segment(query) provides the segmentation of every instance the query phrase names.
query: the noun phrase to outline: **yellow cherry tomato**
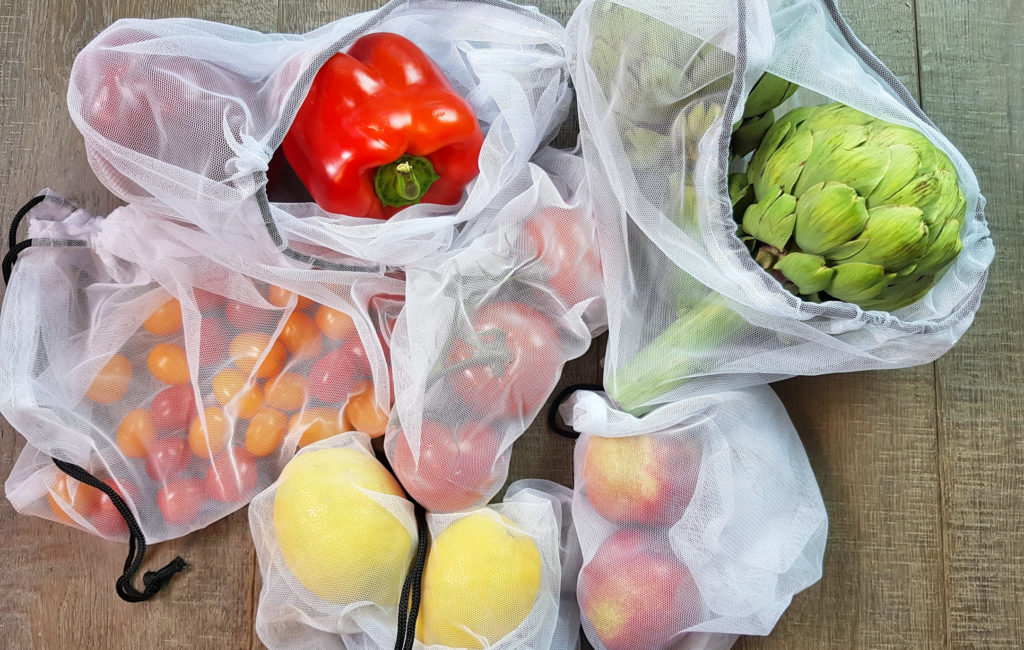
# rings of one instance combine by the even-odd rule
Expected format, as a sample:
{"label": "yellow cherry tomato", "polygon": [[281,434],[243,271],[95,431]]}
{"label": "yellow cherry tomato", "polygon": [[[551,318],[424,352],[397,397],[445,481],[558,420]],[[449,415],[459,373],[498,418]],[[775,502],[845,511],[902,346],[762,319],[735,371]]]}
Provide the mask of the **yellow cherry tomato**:
{"label": "yellow cherry tomato", "polygon": [[[283,345],[278,341],[271,342],[270,335],[254,332],[246,332],[236,336],[230,345],[230,356],[237,367],[244,372],[260,378],[268,378],[280,373],[287,359],[287,352]],[[257,369],[256,363],[266,350],[266,356]]]}
{"label": "yellow cherry tomato", "polygon": [[147,359],[147,364],[151,373],[157,380],[170,385],[176,385],[187,384],[190,380],[189,369],[185,349],[178,345],[162,343],[155,345]]}
{"label": "yellow cherry tomato", "polygon": [[243,419],[248,419],[254,416],[264,405],[263,393],[259,385],[249,381],[247,375],[239,370],[232,368],[226,368],[213,377],[212,384],[212,391],[216,400],[229,413]]}
{"label": "yellow cherry tomato", "polygon": [[160,336],[174,334],[182,329],[183,320],[179,300],[172,298],[162,304],[143,322],[143,326],[149,333]]}
{"label": "yellow cherry tomato", "polygon": [[[291,299],[293,292],[275,285],[270,285],[268,300],[272,305],[279,307],[286,307]],[[315,304],[310,298],[299,295],[297,301],[295,310],[303,310]]]}
{"label": "yellow cherry tomato", "polygon": [[356,331],[356,327],[352,318],[344,312],[336,310],[325,305],[321,305],[316,312],[315,322],[326,337],[335,340],[343,340]]}
{"label": "yellow cherry tomato", "polygon": [[255,414],[249,423],[246,432],[245,445],[249,452],[257,457],[265,457],[276,451],[281,444],[288,429],[288,418],[281,412],[271,407],[264,407]]}
{"label": "yellow cherry tomato", "polygon": [[301,409],[306,400],[307,390],[307,380],[302,376],[293,372],[287,372],[267,381],[265,388],[265,400],[268,405],[282,410],[293,411]]}
{"label": "yellow cherry tomato", "polygon": [[230,431],[230,420],[221,407],[206,407],[204,411],[206,422],[205,427],[198,416],[193,420],[189,430],[188,437],[189,446],[195,455],[204,458],[212,457],[226,448]]}
{"label": "yellow cherry tomato", "polygon": [[305,410],[292,416],[288,424],[288,431],[293,434],[297,433],[301,436],[296,446],[303,447],[318,441],[332,437],[348,429],[348,425],[341,413],[329,408],[317,407]]}
{"label": "yellow cherry tomato", "polygon": [[96,402],[104,404],[110,404],[118,401],[124,397],[128,389],[132,376],[132,365],[124,355],[115,354],[100,370],[94,378],[85,396]]}
{"label": "yellow cherry tomato", "polygon": [[322,349],[322,338],[319,330],[313,319],[303,313],[293,312],[284,325],[279,337],[290,354],[299,359],[309,359],[319,357]]}
{"label": "yellow cherry tomato", "polygon": [[367,382],[361,382],[355,386],[354,393],[350,398],[344,409],[344,414],[354,429],[374,438],[385,434],[390,414],[380,409],[375,400],[373,385]]}
{"label": "yellow cherry tomato", "polygon": [[119,424],[116,434],[116,442],[118,447],[125,456],[131,458],[140,458],[145,456],[149,447],[156,441],[156,430],[149,411],[145,409],[136,409],[126,414]]}
{"label": "yellow cherry tomato", "polygon": [[47,493],[47,501],[54,514],[61,522],[74,526],[78,525],[67,510],[70,509],[87,519],[93,516],[99,506],[101,500],[104,495],[101,491],[88,485],[71,479],[61,472],[58,477]]}

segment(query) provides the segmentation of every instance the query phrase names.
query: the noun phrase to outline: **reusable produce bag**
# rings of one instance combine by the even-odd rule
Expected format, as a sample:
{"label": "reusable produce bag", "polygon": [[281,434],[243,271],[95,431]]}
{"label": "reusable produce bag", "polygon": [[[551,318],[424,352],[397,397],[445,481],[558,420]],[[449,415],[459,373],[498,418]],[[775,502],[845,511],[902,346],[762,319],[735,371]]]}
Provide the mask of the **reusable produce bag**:
{"label": "reusable produce bag", "polygon": [[566,422],[581,433],[574,452],[575,482],[573,516],[584,560],[577,584],[585,634],[597,650],[730,647],[737,634],[768,635],[794,595],[820,579],[828,525],[822,499],[802,445],[780,401],[767,386],[685,399],[660,407],[641,418],[616,410],[602,394],[578,391],[560,408]]}
{"label": "reusable produce bag", "polygon": [[[67,102],[73,119],[84,136],[90,162],[99,179],[116,195],[150,212],[190,221],[233,247],[249,242],[279,248],[294,258],[317,257],[319,266],[346,263],[346,258],[399,265],[443,249],[452,242],[457,225],[472,220],[555,132],[566,117],[570,101],[563,29],[558,23],[534,10],[503,1],[395,0],[374,11],[345,17],[306,34],[269,34],[193,19],[119,20],[81,50],[72,70]],[[479,158],[480,173],[458,206],[423,204],[408,207],[387,221],[331,215],[314,203],[277,203],[267,199],[267,176],[273,155],[288,132],[318,70],[333,55],[348,48],[359,37],[370,32],[394,32],[414,41],[442,70],[455,89],[473,107],[486,137]]]}
{"label": "reusable produce bag", "polygon": [[[43,194],[28,213],[30,246],[22,250],[7,288],[0,323],[0,413],[30,442],[5,484],[7,496],[17,510],[69,524],[109,539],[156,542],[182,536],[234,511],[272,482],[298,446],[356,427],[374,436],[383,436],[391,403],[387,352],[390,329],[402,304],[405,283],[382,273],[313,271],[274,252],[234,254],[196,228],[150,217],[135,205],[119,208],[106,217],[95,217],[52,194]],[[122,509],[111,496],[80,482],[83,471],[110,485],[126,504]],[[50,458],[81,468],[68,477]]]}
{"label": "reusable produce bag", "polygon": [[396,323],[392,343],[397,399],[385,443],[388,459],[409,495],[431,512],[453,512],[484,504],[504,485],[513,442],[526,430],[557,383],[563,364],[587,350],[593,333],[604,329],[603,289],[593,216],[582,194],[582,160],[570,153],[547,149],[510,181],[490,210],[466,226],[450,251],[406,267],[407,301]]}
{"label": "reusable produce bag", "polygon": [[[759,384],[793,376],[921,365],[944,354],[969,327],[979,303],[993,252],[976,178],[965,159],[928,119],[896,77],[861,44],[841,17],[833,0],[745,0],[740,2],[639,2],[633,0],[584,0],[567,25],[582,141],[592,204],[600,207],[599,233],[607,290],[610,339],[604,369],[607,392],[626,412],[641,413],[684,396]],[[824,297],[820,303],[804,300],[780,284],[781,266],[767,273],[738,235],[733,204],[750,203],[741,177],[735,186],[729,172],[751,171],[750,183],[773,180],[752,176],[753,171],[747,169],[749,151],[771,121],[759,108],[745,103],[765,71],[777,76],[768,80],[797,83],[800,89],[773,112],[777,122],[790,108],[837,101],[880,120],[910,128],[898,135],[909,142],[912,129],[938,148],[943,154],[926,154],[941,167],[954,170],[966,203],[960,230],[963,250],[931,290],[908,306],[886,312]],[[937,176],[917,176],[919,185],[907,184],[908,202],[919,201]],[[883,282],[903,280],[915,265],[907,266],[900,274],[880,276]],[[818,269],[823,287],[832,269]],[[838,271],[830,290],[841,294]],[[933,226],[928,235],[934,243],[940,229]],[[952,227],[941,236],[955,241]],[[850,184],[858,185],[857,173],[850,172]],[[775,104],[789,96],[790,89],[779,95]],[[900,174],[890,170],[886,184]]]}
{"label": "reusable produce bag", "polygon": [[[510,485],[503,504],[461,513],[428,516],[417,524],[412,503],[404,499],[396,481],[372,455],[367,437],[354,431],[303,448],[274,484],[254,498],[248,513],[263,580],[256,622],[257,635],[270,648],[327,648],[372,649],[397,647],[399,600],[410,596],[402,587],[413,560],[415,540],[421,533],[424,550],[428,528],[431,541],[422,566],[422,585],[411,600],[419,615],[414,621],[419,648],[574,648],[578,640],[578,620],[573,600],[560,598],[563,566],[578,570],[579,553],[572,541],[572,521],[569,515],[570,491],[540,480]],[[560,610],[560,601],[571,606]]]}

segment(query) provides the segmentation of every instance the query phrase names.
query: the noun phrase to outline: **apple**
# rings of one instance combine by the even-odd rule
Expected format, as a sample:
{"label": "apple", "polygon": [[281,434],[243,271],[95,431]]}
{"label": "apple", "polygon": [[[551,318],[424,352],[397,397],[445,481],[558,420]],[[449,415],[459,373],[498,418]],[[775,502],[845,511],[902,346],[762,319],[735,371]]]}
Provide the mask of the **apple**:
{"label": "apple", "polygon": [[678,439],[647,435],[623,437],[590,437],[587,443],[583,465],[583,484],[591,505],[603,517],[613,522],[654,526],[670,526],[682,516],[694,493],[700,466],[700,451],[695,445]]}
{"label": "apple", "polygon": [[624,529],[610,536],[598,549],[594,557],[581,571],[578,592],[586,629],[594,634],[607,650],[665,650],[681,639],[679,632],[702,621],[704,608],[699,591],[690,573],[668,548],[667,540],[636,529]]}

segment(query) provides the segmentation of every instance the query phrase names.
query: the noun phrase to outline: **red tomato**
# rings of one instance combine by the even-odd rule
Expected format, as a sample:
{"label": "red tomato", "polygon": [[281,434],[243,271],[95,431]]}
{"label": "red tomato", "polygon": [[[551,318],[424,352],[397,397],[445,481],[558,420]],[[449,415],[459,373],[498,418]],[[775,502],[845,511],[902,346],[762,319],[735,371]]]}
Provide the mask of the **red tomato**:
{"label": "red tomato", "polygon": [[168,387],[154,397],[150,407],[150,415],[153,422],[158,431],[169,432],[178,431],[188,428],[197,411],[193,390],[190,384]]}
{"label": "red tomato", "polygon": [[204,487],[202,481],[192,478],[185,478],[169,482],[158,491],[156,501],[165,521],[172,526],[182,526],[190,524],[195,521],[204,504]]}
{"label": "red tomato", "polygon": [[446,425],[426,420],[421,427],[421,439],[418,459],[414,456],[404,432],[399,432],[395,445],[392,461],[394,472],[410,496],[431,512],[452,512],[464,510],[481,502],[496,482],[504,479],[499,468],[499,438],[492,428],[485,426],[465,424],[454,432]]}
{"label": "red tomato", "polygon": [[358,336],[352,335],[339,348],[329,353],[313,364],[309,374],[308,389],[311,394],[326,403],[341,403],[349,396],[357,380],[371,375],[370,366],[363,346]]}
{"label": "red tomato", "polygon": [[194,287],[193,292],[194,298],[198,307],[201,312],[209,312],[217,309],[223,305],[225,301],[224,296]]}
{"label": "red tomato", "polygon": [[[90,523],[103,537],[121,537],[127,535],[128,529],[126,522],[110,498],[106,493],[100,492]],[[126,502],[130,501],[137,503],[140,493],[139,489],[134,484],[127,481],[120,481],[119,484],[112,479],[108,479],[103,482],[112,487]]]}
{"label": "red tomato", "polygon": [[538,213],[525,224],[524,230],[542,266],[548,274],[552,289],[569,307],[590,298],[602,295],[603,289],[602,270],[595,227],[592,222],[584,219],[577,211],[557,208],[548,208]]}
{"label": "red tomato", "polygon": [[199,363],[201,367],[220,366],[225,359],[229,343],[229,338],[221,319],[214,317],[205,317],[201,320],[200,329]]}
{"label": "red tomato", "polygon": [[532,308],[516,302],[493,302],[478,308],[471,318],[472,332],[465,332],[453,345],[448,361],[449,377],[455,393],[469,406],[482,415],[498,417],[533,417],[557,383],[563,361],[559,335],[549,318]]}
{"label": "red tomato", "polygon": [[205,491],[214,499],[224,502],[236,502],[248,500],[256,486],[259,473],[255,458],[248,450],[235,446],[215,456],[205,478]]}
{"label": "red tomato", "polygon": [[228,299],[225,304],[225,316],[228,322],[240,330],[251,331],[264,329],[269,330],[276,324],[280,316],[279,310],[261,308]]}
{"label": "red tomato", "polygon": [[150,448],[145,461],[145,467],[148,474],[153,481],[162,483],[178,475],[185,470],[192,458],[192,453],[185,438],[173,437],[158,439]]}

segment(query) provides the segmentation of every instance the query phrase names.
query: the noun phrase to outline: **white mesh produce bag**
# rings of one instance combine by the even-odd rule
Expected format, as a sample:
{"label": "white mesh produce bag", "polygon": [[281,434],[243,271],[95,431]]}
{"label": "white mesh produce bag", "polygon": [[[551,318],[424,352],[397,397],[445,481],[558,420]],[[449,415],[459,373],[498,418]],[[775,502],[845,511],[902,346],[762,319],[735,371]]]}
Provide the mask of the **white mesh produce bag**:
{"label": "white mesh produce bag", "polygon": [[585,633],[598,650],[729,647],[737,634],[768,634],[795,594],[819,580],[828,527],[824,505],[802,445],[780,401],[767,386],[681,400],[660,407],[640,419],[615,409],[601,394],[579,391],[560,409],[566,419],[581,435],[576,445],[573,517],[585,561],[577,585]]}
{"label": "white mesh produce bag", "polygon": [[[314,256],[339,263],[339,256],[399,265],[449,245],[459,224],[473,219],[560,126],[567,114],[570,98],[562,26],[538,12],[503,1],[394,0],[377,10],[345,17],[304,35],[263,33],[194,19],[120,20],[106,29],[79,54],[72,71],[67,103],[74,121],[83,134],[91,164],[98,177],[115,194],[148,210],[188,221],[226,241],[240,246],[249,241],[275,246],[294,257]],[[329,58],[369,32],[394,32],[409,38],[432,58],[476,113],[486,137],[479,159],[480,173],[457,206],[421,204],[407,208],[387,222],[329,214],[313,203],[271,203],[266,192],[268,166],[297,113],[317,71]]]}
{"label": "white mesh produce bag", "polygon": [[[603,209],[599,229],[607,288],[610,336],[604,383],[614,401],[635,414],[683,396],[769,382],[787,376],[909,366],[934,360],[951,347],[967,329],[979,304],[993,250],[983,213],[984,202],[969,164],[921,111],[898,80],[854,37],[831,0],[745,0],[738,2],[636,2],[629,0],[587,0],[574,12],[567,31],[572,51],[572,70],[579,108],[583,151],[593,203]],[[814,303],[800,299],[761,268],[737,236],[727,184],[727,173],[744,169],[746,160],[729,165],[730,127],[741,120],[748,92],[766,70],[802,87],[775,112],[776,120],[792,107],[838,101],[870,115],[920,132],[951,159],[967,202],[960,255],[933,289],[917,302],[892,312],[870,311],[836,300]]]}
{"label": "white mesh produce bag", "polygon": [[378,273],[315,272],[276,253],[236,255],[193,227],[152,218],[134,205],[117,209],[105,218],[95,217],[49,193],[28,213],[31,246],[21,253],[8,286],[0,320],[0,412],[30,442],[6,483],[7,496],[18,511],[68,523],[109,539],[125,540],[130,530],[107,497],[58,471],[51,458],[78,465],[100,480],[115,484],[148,543],[179,537],[242,507],[258,490],[270,484],[298,446],[355,427],[379,437],[385,432],[390,399],[386,346],[404,291],[403,282]]}

